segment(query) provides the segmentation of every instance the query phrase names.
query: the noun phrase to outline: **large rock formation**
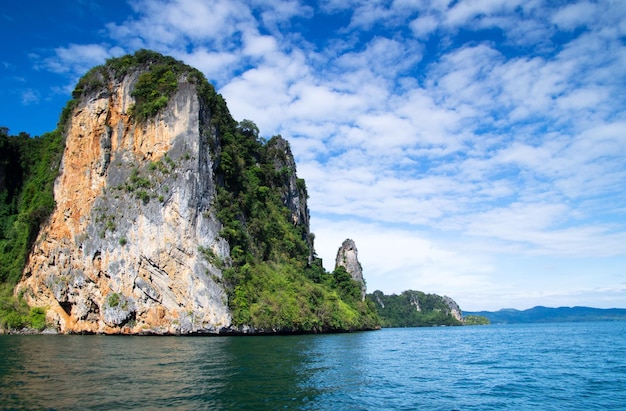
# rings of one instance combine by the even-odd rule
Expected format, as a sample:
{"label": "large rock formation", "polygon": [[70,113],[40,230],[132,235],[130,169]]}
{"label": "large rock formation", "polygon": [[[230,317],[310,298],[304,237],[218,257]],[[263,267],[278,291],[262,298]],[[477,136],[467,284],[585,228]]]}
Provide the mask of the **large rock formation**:
{"label": "large rock formation", "polygon": [[[296,165],[288,143],[281,136],[263,139],[252,121],[234,122],[223,100],[198,71],[171,58],[145,50],[113,60],[88,72],[79,82],[61,120],[65,146],[54,188],[55,208],[40,229],[14,295],[24,297],[30,306],[47,307],[47,322],[63,333],[103,333],[156,334],[316,332],[372,329],[378,327],[377,318],[367,304],[336,292],[341,283],[325,283],[321,261],[316,258],[309,226],[306,185],[296,174]],[[353,242],[346,244],[342,259],[348,272],[362,284],[362,296],[366,290]]]}
{"label": "large rock formation", "polygon": [[353,280],[360,284],[361,288],[361,299],[364,300],[366,293],[366,286],[362,271],[362,267],[358,259],[358,252],[355,243],[352,239],[346,239],[338,250],[335,263],[335,269],[339,267],[344,267],[351,276]]}
{"label": "large rock formation", "polygon": [[[50,186],[41,189],[46,195],[45,207],[16,216],[34,229],[23,249],[31,248],[26,265],[19,264],[14,272],[24,274],[15,289],[15,297],[23,296],[29,305],[47,308],[47,322],[63,333],[112,333],[147,334],[333,332],[378,328],[378,317],[364,300],[365,286],[354,242],[347,240],[338,255],[338,263],[346,270],[329,282],[320,259],[316,257],[310,232],[305,181],[296,177],[296,165],[288,143],[281,137],[261,138],[253,121],[234,122],[225,103],[200,72],[169,57],[145,50],[110,61],[93,69],[80,80],[55,132],[56,155],[37,165],[38,171],[50,165],[60,169],[54,184],[54,203]],[[351,280],[361,283],[361,300]]]}
{"label": "large rock formation", "polygon": [[125,73],[102,70],[97,79],[102,85],[83,91],[77,99],[65,129],[66,143],[59,176],[55,185],[54,195],[57,205],[49,221],[42,229],[30,256],[23,279],[17,288],[31,305],[48,307],[48,319],[63,332],[134,333],[167,333],[218,332],[232,324],[220,267],[230,256],[229,244],[219,236],[221,227],[212,205],[216,191],[212,152],[217,146],[219,137],[210,120],[213,113],[199,97],[198,83],[185,74],[178,75],[176,90],[159,114],[138,123],[128,114],[135,103],[132,93],[139,76],[151,66],[148,61],[145,66]]}

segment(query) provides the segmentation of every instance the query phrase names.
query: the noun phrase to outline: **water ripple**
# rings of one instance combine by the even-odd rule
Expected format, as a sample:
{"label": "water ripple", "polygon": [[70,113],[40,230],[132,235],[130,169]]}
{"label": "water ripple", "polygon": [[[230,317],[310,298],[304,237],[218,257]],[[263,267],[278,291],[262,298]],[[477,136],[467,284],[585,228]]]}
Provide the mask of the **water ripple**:
{"label": "water ripple", "polygon": [[441,410],[570,409],[623,409],[626,399],[626,323],[586,323],[416,329],[387,329],[376,332],[330,335],[266,337],[123,337],[87,336],[0,336],[0,408],[5,409],[52,409],[117,410],[121,409],[228,410],[232,409],[373,410],[396,410],[435,409]]}

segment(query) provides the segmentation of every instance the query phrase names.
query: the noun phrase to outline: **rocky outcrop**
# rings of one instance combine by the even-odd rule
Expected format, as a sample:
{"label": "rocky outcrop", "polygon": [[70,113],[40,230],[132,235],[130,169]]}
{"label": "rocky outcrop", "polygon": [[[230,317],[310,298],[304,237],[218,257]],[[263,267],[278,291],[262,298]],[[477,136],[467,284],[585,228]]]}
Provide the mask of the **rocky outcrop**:
{"label": "rocky outcrop", "polygon": [[82,333],[217,333],[229,328],[231,318],[223,285],[221,267],[228,262],[230,252],[228,243],[220,237],[221,227],[212,204],[216,191],[212,150],[220,139],[210,121],[212,113],[199,97],[198,84],[183,73],[178,75],[176,91],[171,95],[165,108],[144,122],[136,122],[129,114],[135,102],[132,91],[142,71],[138,69],[120,74],[111,70],[101,79],[103,84],[81,94],[65,128],[66,145],[54,193],[56,208],[39,235],[16,293],[22,293],[30,305],[48,307],[48,319],[63,332]]}
{"label": "rocky outcrop", "polygon": [[49,177],[41,191],[46,207],[16,217],[28,222],[33,229],[25,249],[30,248],[27,262],[14,269],[13,278],[23,275],[14,292],[15,297],[23,297],[30,306],[45,308],[47,325],[62,333],[149,334],[240,333],[261,334],[353,331],[378,328],[378,318],[365,300],[365,284],[353,241],[346,241],[338,259],[342,267],[331,282],[314,251],[305,181],[296,177],[296,164],[287,141],[281,137],[261,138],[257,127],[251,120],[234,121],[225,103],[200,72],[172,58],[142,49],[134,54],[113,59],[89,71],[78,83],[50,143],[54,157],[41,159],[36,170],[47,169],[47,163],[54,161],[54,191]]}
{"label": "rocky outcrop", "polygon": [[362,271],[362,267],[358,259],[358,251],[354,241],[350,239],[346,239],[338,250],[335,263],[335,269],[338,267],[344,267],[349,274],[351,275],[352,279],[361,285],[361,299],[364,300],[366,293],[366,286]]}
{"label": "rocky outcrop", "polygon": [[288,141],[280,136],[271,139],[268,143],[267,151],[273,160],[275,170],[280,172],[282,179],[280,186],[275,188],[280,190],[283,203],[290,211],[293,225],[300,227],[302,238],[306,243],[311,251],[309,258],[309,264],[312,260],[314,247],[309,222],[310,216],[306,200],[308,196],[304,180],[297,178],[295,160],[291,151]]}
{"label": "rocky outcrop", "polygon": [[451,316],[453,316],[456,320],[461,321],[463,319],[461,310],[457,303],[451,298],[447,296],[444,295],[442,298],[445,303],[448,307],[450,311],[449,311]]}
{"label": "rocky outcrop", "polygon": [[410,305],[414,306],[417,312],[421,312],[422,310],[420,305],[419,298],[417,294],[410,294],[410,298],[409,301]]}

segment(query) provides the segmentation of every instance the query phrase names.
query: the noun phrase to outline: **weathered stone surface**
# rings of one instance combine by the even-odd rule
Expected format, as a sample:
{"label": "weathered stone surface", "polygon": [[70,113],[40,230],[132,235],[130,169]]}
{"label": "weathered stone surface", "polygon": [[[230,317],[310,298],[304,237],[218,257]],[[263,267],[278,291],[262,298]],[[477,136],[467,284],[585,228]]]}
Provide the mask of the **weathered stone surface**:
{"label": "weathered stone surface", "polygon": [[461,321],[462,321],[462,312],[460,308],[456,302],[450,297],[446,296],[442,296],[444,301],[450,309],[450,313],[456,320]]}
{"label": "weathered stone surface", "polygon": [[230,253],[229,246],[219,235],[221,227],[211,206],[216,191],[209,139],[217,139],[209,121],[210,115],[199,99],[195,85],[180,77],[178,89],[163,112],[142,125],[132,121],[127,112],[133,103],[131,91],[140,73],[131,72],[120,80],[111,80],[104,89],[83,97],[73,111],[66,132],[66,146],[54,193],[57,206],[47,224],[43,227],[32,251],[22,280],[15,291],[22,292],[30,305],[48,306],[48,318],[62,332],[85,333],[167,333],[218,332],[231,326],[226,294],[221,283],[222,271],[198,250],[209,249],[220,259],[227,260]]}
{"label": "weathered stone surface", "polygon": [[354,280],[361,285],[361,299],[364,300],[366,293],[366,285],[363,276],[362,267],[358,259],[358,251],[354,241],[350,239],[346,239],[338,250],[336,258],[335,268],[340,267],[344,267]]}

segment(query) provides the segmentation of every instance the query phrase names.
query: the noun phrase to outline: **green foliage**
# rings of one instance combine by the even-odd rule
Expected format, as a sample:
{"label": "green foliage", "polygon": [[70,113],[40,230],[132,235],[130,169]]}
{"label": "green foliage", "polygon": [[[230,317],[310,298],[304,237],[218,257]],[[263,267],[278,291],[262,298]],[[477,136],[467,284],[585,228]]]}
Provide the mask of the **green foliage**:
{"label": "green foliage", "polygon": [[198,71],[170,57],[148,50],[140,50],[132,55],[126,55],[122,57],[109,59],[105,65],[94,67],[80,79],[72,94],[75,102],[83,96],[105,89],[113,79],[121,79],[132,70],[137,70],[141,71],[131,95],[135,98],[135,105],[129,110],[129,114],[133,115],[138,122],[144,122],[167,106],[169,99],[177,89],[180,75]]}
{"label": "green foliage", "polygon": [[107,298],[107,302],[108,306],[114,308],[114,307],[118,307],[120,304],[120,295],[117,293],[111,293]]}
{"label": "green foliage", "polygon": [[169,63],[159,63],[152,65],[148,71],[140,75],[133,91],[131,94],[135,99],[135,104],[132,110],[131,114],[136,116],[136,119],[141,122],[155,115],[167,105],[169,98],[176,90],[178,86],[178,77],[176,72],[178,68],[178,62]]}
{"label": "green foliage", "polygon": [[147,191],[142,189],[142,190],[137,191],[136,195],[138,199],[143,200],[141,201],[145,204],[148,204],[150,201],[151,196],[150,195]]}
{"label": "green foliage", "polygon": [[[222,183],[217,189],[217,202],[218,218],[223,225],[222,236],[230,243],[232,266],[223,273],[229,292],[229,303],[235,325],[248,325],[267,331],[292,332],[333,331],[376,328],[379,319],[370,303],[361,300],[360,287],[343,268],[332,275],[326,272],[318,259],[311,259],[307,227],[295,223],[285,201],[290,180],[296,174],[284,149],[289,145],[278,135],[267,141],[260,137],[258,128],[250,119],[235,124],[225,108],[218,108],[224,102],[217,98],[213,102],[215,116],[212,123],[220,125],[221,142],[219,155],[216,159],[218,179]],[[306,197],[306,186],[303,180],[297,178],[296,185],[301,196]]]}
{"label": "green foliage", "polygon": [[74,109],[78,105],[78,100],[73,99],[69,101],[63,109],[61,114],[60,119],[57,125],[57,130],[61,133],[65,131],[66,126]]}
{"label": "green foliage", "polygon": [[233,257],[236,264],[241,265],[253,261],[280,261],[292,258],[305,262],[310,252],[300,227],[295,227],[291,220],[290,213],[282,201],[280,187],[283,183],[280,170],[276,170],[273,159],[268,150],[269,144],[264,145],[258,136],[258,128],[250,121],[246,119],[244,128],[236,128],[222,137],[222,150],[218,170],[224,183],[218,190],[218,217],[224,226],[223,235],[229,242],[233,250],[237,250]]}
{"label": "green foliage", "polygon": [[450,308],[441,296],[434,294],[426,294],[419,291],[408,290],[398,295],[394,294],[390,295],[386,295],[379,290],[367,295],[367,299],[374,305],[379,316],[383,327],[409,327],[440,326],[444,325],[451,326],[462,325],[459,321],[451,315]]}
{"label": "green foliage", "polygon": [[361,288],[360,284],[352,279],[352,277],[346,270],[343,266],[338,266],[333,272],[332,278],[333,282],[332,284],[335,289],[337,289],[340,295],[344,300],[349,301],[356,301],[360,300],[361,296]]}
{"label": "green foliage", "polygon": [[489,319],[487,317],[475,315],[468,315],[463,317],[463,324],[466,325],[489,325],[490,323]]}
{"label": "green foliage", "polygon": [[32,307],[29,311],[28,322],[31,328],[39,330],[43,330],[46,326],[46,309],[42,307]]}
{"label": "green foliage", "polygon": [[42,331],[46,326],[46,309],[42,307],[35,307],[29,308],[25,301],[21,298],[17,298],[12,295],[12,286],[9,284],[0,284],[0,328],[14,330],[18,330],[27,327]]}
{"label": "green foliage", "polygon": [[23,133],[18,136],[8,136],[5,131],[0,133],[0,167],[9,183],[4,188],[0,187],[0,282],[16,284],[21,275],[30,247],[38,235],[41,224],[49,217],[55,206],[53,194],[53,184],[57,175],[65,140],[59,130],[33,138]]}
{"label": "green foliage", "polygon": [[236,271],[226,271],[227,279],[233,281],[232,276],[240,276],[234,289],[230,305],[233,312],[233,322],[238,325],[247,324],[268,332],[317,332],[340,331],[375,328],[378,324],[378,319],[367,302],[341,299],[339,291],[327,285],[312,282],[298,266],[292,262],[278,263],[263,262],[255,264],[246,264]]}
{"label": "green foliage", "polygon": [[332,278],[330,274],[326,272],[323,266],[322,259],[316,257],[312,259],[311,263],[305,268],[305,274],[307,278],[316,283],[321,283],[331,281],[332,283]]}
{"label": "green foliage", "polygon": [[129,177],[129,181],[127,184],[127,191],[133,191],[139,188],[151,188],[153,184],[151,182],[149,178],[140,175],[138,169],[134,168],[131,172],[131,176]]}
{"label": "green foliage", "polygon": [[[125,183],[119,185],[114,189],[121,190],[125,190],[130,193],[134,193],[136,198],[142,201],[145,205],[149,203],[152,198],[157,198],[162,204],[165,200],[164,194],[155,193],[157,184],[160,181],[157,173],[164,175],[168,174],[176,168],[176,162],[170,157],[166,155],[160,160],[149,163],[148,166],[141,171],[136,167],[132,169],[129,177]],[[166,185],[161,188],[164,193],[170,192]],[[147,170],[147,175],[145,174]]]}
{"label": "green foliage", "polygon": [[87,72],[78,82],[72,93],[72,97],[76,100],[85,95],[101,89],[105,86],[108,80],[108,74],[105,66],[96,66]]}
{"label": "green foliage", "polygon": [[210,248],[206,248],[199,245],[198,250],[211,264],[212,264],[221,269],[222,268],[224,267],[224,263],[220,257]]}
{"label": "green foliage", "polygon": [[[13,288],[21,276],[27,256],[43,222],[47,220],[54,208],[53,185],[57,175],[64,146],[63,134],[59,130],[32,138],[24,133],[10,137],[6,128],[0,128],[0,172],[4,177],[0,189],[0,326],[12,329],[27,327],[42,330],[45,326],[45,309],[36,307],[29,309],[25,301],[12,295]],[[62,116],[60,123],[60,128],[67,119]],[[67,108],[63,114],[67,116]]]}

